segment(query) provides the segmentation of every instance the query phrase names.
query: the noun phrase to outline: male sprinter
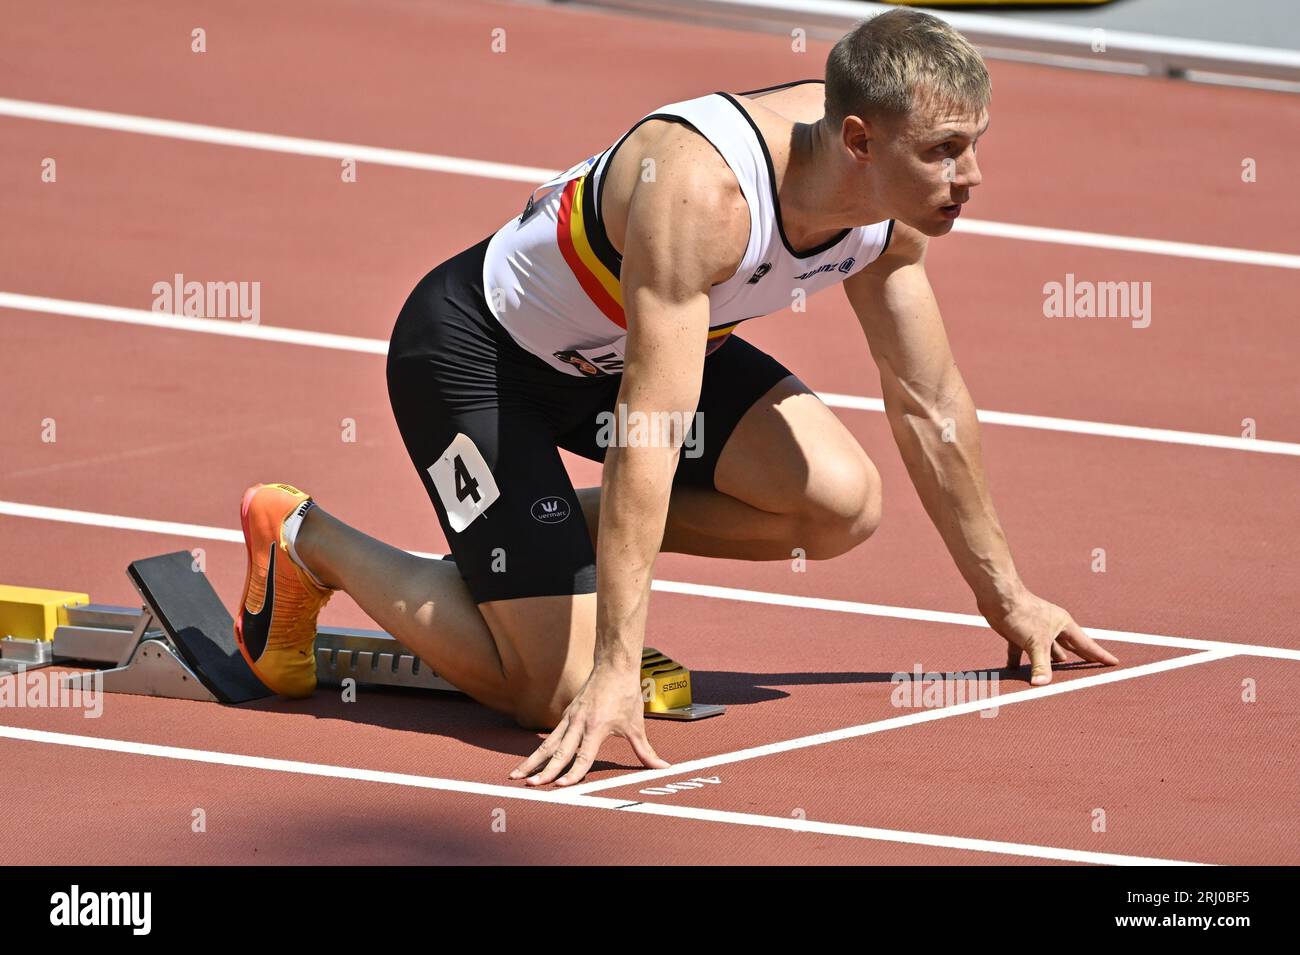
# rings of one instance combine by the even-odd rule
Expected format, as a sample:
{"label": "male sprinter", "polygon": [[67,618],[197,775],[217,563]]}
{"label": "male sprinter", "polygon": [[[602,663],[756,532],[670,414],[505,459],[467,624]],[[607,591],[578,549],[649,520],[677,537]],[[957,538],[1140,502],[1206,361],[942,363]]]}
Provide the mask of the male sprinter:
{"label": "male sprinter", "polygon": [[[316,614],[334,590],[344,590],[380,625],[461,690],[526,727],[555,729],[510,775],[537,784],[581,781],[608,735],[623,736],[646,767],[666,767],[646,738],[639,673],[653,565],[658,551],[751,560],[788,560],[796,547],[815,560],[843,554],[871,536],[881,517],[877,469],[838,419],[783,365],[731,333],[740,321],[786,308],[797,295],[842,282],[880,372],[887,415],[912,481],[989,625],[1008,642],[1010,668],[1028,651],[1034,685],[1047,683],[1062,646],[1088,661],[1116,664],[1062,609],[1032,594],[1019,578],[985,483],[975,409],[952,355],[923,264],[927,238],[946,235],[980,177],[974,147],[987,126],[990,81],[980,56],[942,20],[900,9],[867,20],[835,44],[824,78],[739,94],[717,93],[664,107],[639,121],[617,143],[535,191],[523,211],[493,235],[431,271],[410,294],[393,331],[386,376],[398,427],[448,539],[455,563],[417,558],[345,525],[288,484],[254,485],[243,497],[242,514],[250,567],[236,630],[249,665],[270,688],[293,697],[313,691]],[[660,442],[609,441],[611,413],[620,421],[678,421],[684,425]],[[605,462],[601,487],[574,491],[556,448]]]}

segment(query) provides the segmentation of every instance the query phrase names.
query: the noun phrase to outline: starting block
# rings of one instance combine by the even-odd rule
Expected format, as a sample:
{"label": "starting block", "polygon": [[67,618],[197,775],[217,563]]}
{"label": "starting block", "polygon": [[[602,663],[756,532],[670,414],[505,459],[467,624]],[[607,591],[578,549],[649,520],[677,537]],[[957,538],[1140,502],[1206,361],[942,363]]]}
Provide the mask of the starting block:
{"label": "starting block", "polygon": [[[182,551],[131,562],[127,572],[144,602],[140,609],[91,603],[87,594],[0,586],[0,673],[64,663],[89,664],[96,671],[64,677],[64,686],[89,688],[97,678],[106,692],[235,704],[273,696],[246,665],[234,639],[233,620],[203,573],[193,569],[190,552]],[[351,678],[360,685],[459,692],[389,634],[373,630],[320,627],[315,644],[318,685],[334,687]],[[725,706],[693,703],[689,670],[652,648],[644,649],[641,678],[646,717],[693,721],[725,712]]]}
{"label": "starting block", "polygon": [[722,714],[726,710],[724,705],[693,703],[690,671],[653,648],[644,648],[642,657],[641,674],[645,717],[685,720],[694,720]]}
{"label": "starting block", "polygon": [[50,661],[53,635],[58,626],[67,623],[67,608],[89,603],[89,596],[81,593],[4,585],[0,585],[0,674],[20,668],[47,665]]}

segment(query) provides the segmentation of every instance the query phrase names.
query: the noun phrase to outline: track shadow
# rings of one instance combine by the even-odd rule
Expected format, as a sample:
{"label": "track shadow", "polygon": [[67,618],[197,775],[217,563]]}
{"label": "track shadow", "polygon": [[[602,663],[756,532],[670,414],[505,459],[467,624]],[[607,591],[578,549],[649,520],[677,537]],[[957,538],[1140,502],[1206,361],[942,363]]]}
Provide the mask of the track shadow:
{"label": "track shadow", "polygon": [[[430,737],[452,738],[480,750],[522,759],[532,753],[544,737],[542,733],[522,729],[508,716],[495,712],[460,693],[361,686],[354,702],[345,702],[337,691],[321,690],[306,700],[271,699],[245,704],[238,709],[308,715],[316,719],[337,721],[422,735],[426,743]],[[811,686],[847,686],[891,683],[896,673],[877,671],[801,672],[772,673],[692,670],[694,696],[698,701],[735,706],[758,704],[790,697],[788,688]],[[1016,684],[1016,689],[1029,686],[1029,666],[1015,670],[970,668],[969,672]],[[637,769],[641,768],[629,751],[618,759],[597,761],[591,771]],[[1078,661],[1055,666],[1057,673],[1103,669],[1100,665]],[[501,784],[512,784],[502,775]]]}
{"label": "track shadow", "polygon": [[[911,673],[903,670],[889,672],[869,671],[752,673],[692,670],[692,692],[699,701],[727,705],[742,705],[760,703],[790,696],[781,687],[890,683],[897,673]],[[991,679],[995,677],[1002,683],[1012,682],[1029,687],[1030,667],[1026,665],[1013,671],[1002,668],[957,668],[938,670],[932,672],[969,672]],[[1104,669],[1100,664],[1076,661],[1054,665],[1054,673]]]}

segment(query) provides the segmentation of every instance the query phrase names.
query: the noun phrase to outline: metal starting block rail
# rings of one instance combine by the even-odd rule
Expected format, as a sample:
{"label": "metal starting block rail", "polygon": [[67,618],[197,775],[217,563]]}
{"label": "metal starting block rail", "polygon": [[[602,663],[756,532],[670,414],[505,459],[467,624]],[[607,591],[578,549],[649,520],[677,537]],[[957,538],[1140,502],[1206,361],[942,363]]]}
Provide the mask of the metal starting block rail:
{"label": "metal starting block rail", "polygon": [[[149,609],[90,604],[68,608],[68,624],[56,628],[53,640],[47,643],[43,665],[77,662],[95,665],[95,671],[66,677],[65,684],[88,681],[100,674],[106,692],[219,702],[215,694],[205,686],[197,673],[186,664]],[[336,688],[348,677],[363,685],[459,692],[384,631],[321,627],[315,645],[318,685]]]}
{"label": "metal starting block rail", "polygon": [[[85,594],[0,586],[0,673],[60,664],[88,665],[93,671],[64,677],[64,685],[88,687],[99,677],[106,692],[237,704],[273,695],[245,664],[234,640],[232,620],[202,571],[194,570],[190,553],[182,551],[132,562],[127,571],[143,600],[141,609],[91,603]],[[353,678],[358,685],[459,692],[388,633],[376,630],[320,627],[315,642],[318,685],[333,687]],[[693,703],[689,670],[652,648],[643,652],[642,683],[646,717],[693,721],[725,712],[725,706]]]}

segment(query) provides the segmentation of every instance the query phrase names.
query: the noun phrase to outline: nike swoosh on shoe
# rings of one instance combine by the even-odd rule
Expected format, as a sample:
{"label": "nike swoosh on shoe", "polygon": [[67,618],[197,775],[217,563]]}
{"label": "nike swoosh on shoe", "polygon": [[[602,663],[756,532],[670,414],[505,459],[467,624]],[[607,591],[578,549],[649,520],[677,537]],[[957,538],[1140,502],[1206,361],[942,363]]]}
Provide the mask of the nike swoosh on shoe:
{"label": "nike swoosh on shoe", "polygon": [[254,660],[260,659],[265,650],[270,635],[275,594],[276,545],[274,541],[270,546],[266,588],[262,607],[255,615],[245,607],[243,611],[242,635],[246,648]]}

